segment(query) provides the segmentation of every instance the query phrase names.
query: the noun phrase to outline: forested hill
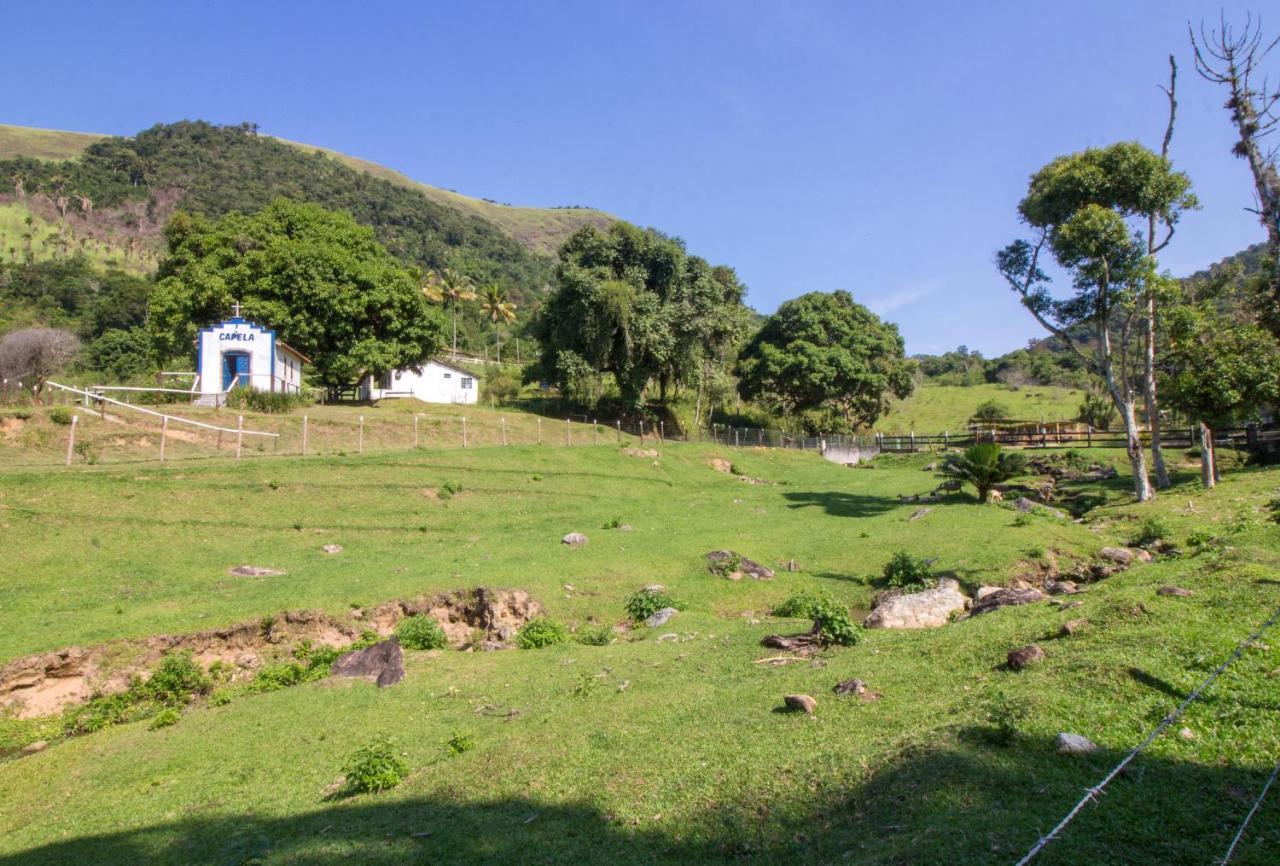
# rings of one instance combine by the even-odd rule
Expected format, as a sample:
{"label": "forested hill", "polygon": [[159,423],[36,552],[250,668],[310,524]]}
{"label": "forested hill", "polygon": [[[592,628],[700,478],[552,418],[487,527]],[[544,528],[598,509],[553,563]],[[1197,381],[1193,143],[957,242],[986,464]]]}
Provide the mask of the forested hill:
{"label": "forested hill", "polygon": [[216,217],[231,211],[257,211],[279,195],[351,212],[359,221],[374,228],[380,240],[397,256],[427,268],[455,267],[479,282],[495,281],[508,286],[516,300],[526,301],[550,280],[551,252],[571,233],[585,224],[605,225],[614,219],[607,214],[583,208],[545,209],[512,208],[421,185],[397,173],[368,162],[258,134],[253,125],[222,126],[188,121],[152,127],[129,139],[0,126],[0,204],[26,208],[40,221],[62,223],[67,242],[80,248],[118,250],[125,261],[144,268],[159,252],[162,226],[176,210],[183,209]]}

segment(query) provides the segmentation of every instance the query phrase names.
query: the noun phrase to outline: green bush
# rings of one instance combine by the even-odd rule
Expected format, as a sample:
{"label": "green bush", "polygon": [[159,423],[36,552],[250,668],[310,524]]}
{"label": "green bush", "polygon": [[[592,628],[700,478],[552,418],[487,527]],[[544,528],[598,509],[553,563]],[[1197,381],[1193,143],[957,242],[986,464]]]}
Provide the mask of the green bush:
{"label": "green bush", "polygon": [[409,766],[397,753],[394,745],[387,737],[376,737],[355,751],[348,759],[342,770],[345,777],[345,788],[354,793],[375,793],[394,788],[409,775]]}
{"label": "green bush", "polygon": [[615,516],[603,523],[601,528],[606,530],[611,529],[616,529],[623,525],[623,521],[621,516]]}
{"label": "green bush", "polygon": [[455,495],[463,490],[463,485],[459,482],[450,480],[443,483],[439,488],[437,492],[438,498],[444,500],[450,499]]}
{"label": "green bush", "polygon": [[545,617],[537,617],[526,622],[519,630],[517,634],[517,646],[522,649],[536,649],[566,642],[570,639],[569,632],[564,626]]}
{"label": "green bush", "polygon": [[625,603],[625,608],[631,620],[635,622],[642,622],[663,608],[670,607],[683,610],[685,605],[664,591],[646,588],[638,591],[629,596]]}
{"label": "green bush", "polygon": [[993,745],[1002,746],[1010,746],[1018,736],[1019,726],[1029,715],[1029,708],[1024,702],[1012,699],[1001,693],[996,693],[986,704],[984,709],[985,719],[990,726],[982,732],[985,739]]}
{"label": "green bush", "polygon": [[59,406],[52,409],[49,414],[49,420],[58,425],[65,426],[71,425],[74,414],[69,408],[63,406]]}
{"label": "green bush", "polygon": [[1135,534],[1130,541],[1130,546],[1140,547],[1150,545],[1162,540],[1170,535],[1170,531],[1166,523],[1158,517],[1152,516],[1144,519],[1140,524]]}
{"label": "green bush", "polygon": [[297,662],[287,662],[278,664],[266,666],[260,669],[248,686],[249,691],[261,693],[274,691],[300,684],[308,680],[309,668]]}
{"label": "green bush", "polygon": [[174,725],[178,722],[180,715],[179,709],[172,707],[167,707],[155,715],[148,727],[149,730],[156,730]]}
{"label": "green bush", "polygon": [[1004,406],[995,400],[991,399],[979,405],[975,410],[972,417],[975,420],[988,422],[1006,420],[1009,416],[1009,412]]}
{"label": "green bush", "polygon": [[1208,530],[1202,529],[1198,529],[1192,531],[1187,537],[1186,544],[1190,547],[1200,548],[1212,546],[1219,541],[1218,537]]}
{"label": "green bush", "polygon": [[176,705],[187,703],[194,695],[207,693],[213,687],[210,679],[189,652],[166,654],[160,664],[147,681],[138,688],[139,696],[167,704]]}
{"label": "green bush", "polygon": [[593,646],[604,646],[612,643],[614,636],[613,629],[607,625],[584,626],[575,631],[574,638],[581,644]]}
{"label": "green bush", "polygon": [[928,561],[921,557],[914,556],[904,551],[897,551],[883,568],[882,577],[884,584],[890,588],[903,589],[915,589],[924,588],[931,575]]}
{"label": "green bush", "polygon": [[1015,517],[1011,525],[1015,527],[1023,527],[1032,525],[1035,521],[1031,514],[1026,512],[1019,512]]}
{"label": "green bush", "polygon": [[237,387],[227,394],[225,405],[230,409],[255,411],[266,413],[284,413],[311,405],[312,401],[309,395],[302,393],[288,393],[260,391],[245,387]]}
{"label": "green bush", "polygon": [[396,627],[395,634],[402,646],[415,650],[426,650],[443,649],[448,646],[448,640],[440,625],[432,617],[423,615],[415,615],[403,619]]}
{"label": "green bush", "polygon": [[445,747],[452,756],[460,755],[471,750],[475,747],[474,739],[468,734],[460,732],[454,732],[446,742]]}
{"label": "green bush", "polygon": [[856,645],[861,640],[861,629],[852,619],[847,608],[829,598],[822,600],[815,611],[815,625],[819,631],[820,642],[825,646],[837,645],[846,646]]}
{"label": "green bush", "polygon": [[773,615],[787,618],[814,619],[826,596],[803,590],[794,593],[782,602],[772,608]]}

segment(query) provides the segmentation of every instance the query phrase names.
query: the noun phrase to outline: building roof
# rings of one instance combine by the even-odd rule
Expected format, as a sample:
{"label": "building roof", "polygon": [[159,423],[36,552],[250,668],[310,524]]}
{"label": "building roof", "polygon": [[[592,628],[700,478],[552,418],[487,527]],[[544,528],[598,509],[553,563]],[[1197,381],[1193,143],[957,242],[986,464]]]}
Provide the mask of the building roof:
{"label": "building roof", "polygon": [[480,378],[479,374],[467,369],[436,358],[430,358],[424,363],[433,363],[464,375],[475,378]]}
{"label": "building roof", "polygon": [[283,341],[278,339],[276,341],[276,345],[295,355],[305,363],[309,364],[312,363],[310,358],[287,344]]}

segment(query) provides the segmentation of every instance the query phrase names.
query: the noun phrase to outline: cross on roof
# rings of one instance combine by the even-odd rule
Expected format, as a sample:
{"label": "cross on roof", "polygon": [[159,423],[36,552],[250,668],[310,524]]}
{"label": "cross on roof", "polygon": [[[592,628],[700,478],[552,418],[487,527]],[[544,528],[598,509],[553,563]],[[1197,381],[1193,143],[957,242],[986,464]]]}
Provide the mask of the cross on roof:
{"label": "cross on roof", "polygon": [[233,317],[238,318],[241,316],[241,304],[237,301],[233,303]]}

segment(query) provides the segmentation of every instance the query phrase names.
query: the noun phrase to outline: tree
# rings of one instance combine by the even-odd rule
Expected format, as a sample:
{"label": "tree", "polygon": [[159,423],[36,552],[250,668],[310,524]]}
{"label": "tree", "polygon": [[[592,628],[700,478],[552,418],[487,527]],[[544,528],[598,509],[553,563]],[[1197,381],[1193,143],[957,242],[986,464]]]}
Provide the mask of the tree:
{"label": "tree", "polygon": [[441,347],[444,327],[438,313],[431,308],[412,275],[374,239],[373,231],[356,223],[351,215],[280,198],[256,215],[232,213],[215,222],[183,214],[173,217],[166,229],[168,253],[159,269],[147,325],[162,358],[190,355],[197,329],[226,315],[235,301],[241,302],[244,316],[275,328],[278,336],[311,358],[314,378],[326,385],[350,383],[365,374],[380,375],[392,369],[420,364]]}
{"label": "tree", "polygon": [[1188,25],[1197,70],[1207,81],[1227,87],[1230,96],[1225,104],[1239,137],[1232,152],[1247,162],[1253,179],[1257,203],[1255,210],[1266,231],[1270,268],[1262,320],[1274,334],[1280,335],[1280,173],[1277,169],[1278,148],[1265,149],[1263,140],[1280,126],[1280,86],[1269,92],[1266,77],[1258,85],[1259,70],[1268,55],[1280,42],[1280,37],[1264,44],[1260,22],[1247,17],[1243,31],[1237,32],[1222,16],[1219,29],[1207,31],[1202,20],[1198,37]]}
{"label": "tree", "polygon": [[438,296],[444,305],[452,314],[452,351],[455,356],[458,350],[457,335],[458,311],[464,303],[474,301],[477,296],[469,277],[451,268],[445,268],[435,273],[434,284],[429,292],[424,289],[424,293],[429,297]]}
{"label": "tree", "polygon": [[1280,342],[1266,330],[1251,321],[1241,321],[1219,312],[1212,298],[1202,298],[1175,308],[1169,315],[1166,389],[1172,403],[1197,421],[1200,427],[1202,481],[1206,487],[1213,487],[1218,477],[1215,457],[1214,430],[1226,425],[1255,417],[1260,409],[1280,400]]}
{"label": "tree", "polygon": [[984,402],[977,407],[972,415],[973,419],[984,422],[1002,421],[1009,418],[1009,413],[1004,405],[993,399]]}
{"label": "tree", "polygon": [[938,469],[941,476],[971,484],[975,487],[980,503],[987,503],[992,486],[1022,474],[1026,464],[1025,457],[1017,453],[1003,451],[997,443],[978,443],[959,453],[947,453]]}
{"label": "tree", "polygon": [[[510,324],[516,320],[516,305],[509,300],[506,290],[496,284],[489,284],[482,289],[481,311],[494,327],[496,338],[500,324]],[[501,345],[498,341],[498,361],[501,362]]]}
{"label": "tree", "polygon": [[847,431],[870,426],[888,409],[890,396],[905,398],[913,391],[912,366],[904,356],[904,343],[895,325],[884,322],[842,290],[831,293],[809,293],[782,304],[744,349],[737,364],[741,394],[749,399],[774,394],[789,412],[828,409],[834,411]]}
{"label": "tree", "polygon": [[541,372],[568,393],[599,394],[601,385],[587,380],[611,374],[627,408],[639,409],[650,381],[657,380],[660,400],[666,401],[670,387],[697,382],[702,393],[713,376],[711,370],[724,368],[729,350],[743,328],[742,288],[731,268],[712,266],[700,258],[688,255],[682,242],[656,232],[616,222],[606,233],[589,227],[576,232],[560,249],[555,290],[533,323],[532,331],[542,347]]}
{"label": "tree", "polygon": [[10,382],[21,381],[38,401],[49,377],[65,369],[79,352],[80,344],[76,336],[64,330],[49,328],[28,328],[11,332],[0,339],[0,379]]}
{"label": "tree", "polygon": [[[1143,365],[1136,360],[1144,318],[1151,315],[1147,302],[1166,285],[1156,273],[1151,243],[1142,234],[1153,218],[1167,229],[1165,238],[1154,249],[1166,244],[1183,211],[1197,206],[1186,175],[1173,170],[1167,159],[1135,143],[1120,143],[1055,159],[1031,177],[1027,196],[1019,204],[1021,219],[1036,231],[1035,241],[1018,240],[996,254],[996,267],[1036,320],[1082,361],[1090,372],[1102,378],[1124,424],[1137,498],[1142,502],[1155,497],[1147,471],[1136,413],[1137,394],[1144,391]],[[1072,277],[1074,294],[1064,299],[1054,298],[1046,288],[1051,279],[1040,266],[1045,247]]]}
{"label": "tree", "polygon": [[1115,414],[1115,407],[1106,392],[1092,387],[1085,395],[1078,410],[1078,420],[1086,424],[1092,429],[1102,431],[1108,431]]}

